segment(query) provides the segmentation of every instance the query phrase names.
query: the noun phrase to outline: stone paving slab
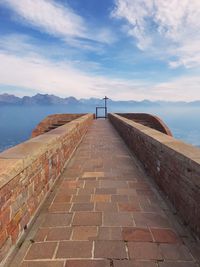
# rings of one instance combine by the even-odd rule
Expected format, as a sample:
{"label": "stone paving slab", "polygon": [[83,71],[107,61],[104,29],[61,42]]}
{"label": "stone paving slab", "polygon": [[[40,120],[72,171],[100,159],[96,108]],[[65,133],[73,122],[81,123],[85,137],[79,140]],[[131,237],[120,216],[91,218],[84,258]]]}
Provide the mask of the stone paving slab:
{"label": "stone paving slab", "polygon": [[161,267],[194,267],[198,265],[190,250],[186,245],[162,205],[161,199],[141,169],[137,162],[132,156],[122,140],[109,122],[104,120],[99,120],[94,122],[62,175],[59,186],[55,189],[55,194],[46,209],[44,219],[37,228],[32,241],[26,240],[27,247],[15,257],[10,266],[33,267]]}

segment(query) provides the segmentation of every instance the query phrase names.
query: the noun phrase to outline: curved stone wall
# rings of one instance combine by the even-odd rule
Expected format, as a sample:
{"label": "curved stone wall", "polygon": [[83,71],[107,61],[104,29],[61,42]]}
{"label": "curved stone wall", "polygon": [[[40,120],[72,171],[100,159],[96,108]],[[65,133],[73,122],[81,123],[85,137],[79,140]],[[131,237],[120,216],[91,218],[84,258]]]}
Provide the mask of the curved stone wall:
{"label": "curved stone wall", "polygon": [[131,120],[137,123],[139,123],[148,127],[152,128],[170,136],[172,136],[172,134],[170,130],[166,124],[158,117],[154,115],[143,113],[116,113],[119,115],[126,118]]}
{"label": "curved stone wall", "polygon": [[47,133],[31,139],[27,141],[0,153],[0,262],[4,259],[27,230],[36,213],[42,204],[50,190],[59,176],[77,146],[86,132],[93,119],[93,114],[88,114]]}
{"label": "curved stone wall", "polygon": [[167,196],[176,209],[178,214],[181,216],[185,224],[189,226],[198,237],[200,237],[200,149],[184,143],[167,135],[123,117],[115,114],[109,114],[109,119],[118,131],[129,147],[139,160],[144,167],[148,175],[151,175],[158,185]]}
{"label": "curved stone wall", "polygon": [[61,126],[74,120],[86,114],[54,114],[48,116],[41,121],[32,132],[32,137],[35,137],[39,135],[44,133],[49,132],[49,131]]}

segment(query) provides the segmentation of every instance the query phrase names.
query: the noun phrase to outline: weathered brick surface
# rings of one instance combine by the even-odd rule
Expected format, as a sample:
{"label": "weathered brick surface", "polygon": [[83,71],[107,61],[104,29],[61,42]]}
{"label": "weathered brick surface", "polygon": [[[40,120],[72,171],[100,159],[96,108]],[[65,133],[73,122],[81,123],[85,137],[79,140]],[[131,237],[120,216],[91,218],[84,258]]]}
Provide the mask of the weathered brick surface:
{"label": "weathered brick surface", "polygon": [[164,261],[166,262],[161,262],[159,263],[159,267],[173,267],[171,266],[176,267],[197,267],[197,266],[194,262],[182,261],[178,262],[170,261]]}
{"label": "weathered brick surface", "polygon": [[[29,224],[35,213],[51,188],[61,173],[65,164],[83,136],[86,132],[93,119],[93,115],[89,114],[81,117],[66,125],[60,127],[60,130],[56,129],[48,133],[32,139],[5,151],[0,154],[0,247],[1,251],[0,260],[6,257],[8,250],[11,249],[22,235]],[[44,225],[58,226],[67,226],[71,221],[71,215],[62,214],[68,212],[70,207],[69,203],[71,199],[71,194],[64,194],[61,192],[57,195],[49,209],[52,214],[47,220]],[[70,190],[76,187],[73,181],[67,185]],[[53,214],[59,212],[59,215]]]}
{"label": "weathered brick surface", "polygon": [[128,245],[129,255],[131,259],[140,260],[151,260],[158,261],[163,260],[163,257],[159,249],[159,245],[157,243],[145,242],[128,242]]}
{"label": "weathered brick surface", "polygon": [[127,258],[126,248],[125,247],[125,243],[121,241],[106,241],[100,240],[95,242],[95,247],[94,254],[95,258],[109,258],[116,259],[118,258],[123,259]]}
{"label": "weathered brick surface", "polygon": [[122,237],[122,232],[120,227],[101,227],[100,229],[99,227],[98,235],[97,239],[100,240],[123,240]]}
{"label": "weathered brick surface", "polygon": [[66,263],[65,267],[110,267],[110,262],[107,260],[68,260]]}
{"label": "weathered brick surface", "polygon": [[20,266],[23,267],[63,267],[64,265],[64,261],[57,261],[53,260],[51,261],[24,261],[22,265]]}
{"label": "weathered brick surface", "polygon": [[74,227],[73,232],[72,239],[75,240],[90,240],[94,239],[97,235],[98,228],[95,226],[76,226],[78,227]]}
{"label": "weathered brick surface", "polygon": [[122,235],[124,240],[127,241],[133,241],[148,242],[152,242],[153,240],[151,233],[148,228],[123,228]]}
{"label": "weathered brick surface", "polygon": [[[24,243],[14,259],[10,267],[21,266],[46,267],[61,262],[63,267],[159,267],[159,264],[165,263],[172,267],[178,266],[182,263],[188,262],[188,267],[195,263],[188,246],[184,245],[183,240],[172,223],[169,214],[169,210],[163,209],[163,203],[146,176],[139,166],[135,158],[131,156],[126,146],[108,120],[96,120],[92,125],[64,171],[63,172],[58,184],[45,204],[41,215]],[[193,241],[193,246],[199,243]]]}
{"label": "weathered brick surface", "polygon": [[75,212],[75,213],[72,224],[75,226],[80,226],[78,225],[87,226],[95,226],[102,225],[102,216],[101,212]]}
{"label": "weathered brick surface", "polygon": [[133,219],[131,214],[127,212],[120,213],[118,212],[104,212],[103,223],[104,226],[133,226]]}
{"label": "weathered brick surface", "polygon": [[[200,150],[190,145],[188,145],[171,137],[149,128],[122,117],[115,114],[110,114],[109,118],[112,123],[126,142],[128,146],[133,152],[143,165],[148,174],[153,177],[158,185],[166,194],[171,201],[186,224],[200,237],[200,156]],[[153,194],[152,192],[147,190],[135,190],[141,195]]]}
{"label": "weathered brick surface", "polygon": [[48,116],[38,124],[34,130],[32,132],[32,137],[35,137],[40,135],[43,134],[49,130],[52,125],[56,124],[60,121],[66,121],[66,123],[68,123],[84,115],[85,114],[53,114]]}
{"label": "weathered brick surface", "polygon": [[[157,263],[153,261],[142,261],[128,260],[120,261],[114,260],[114,267],[158,267]],[[170,265],[170,267],[174,267],[176,266]],[[190,267],[189,265],[188,267]]]}
{"label": "weathered brick surface", "polygon": [[90,241],[66,241],[64,242],[60,242],[59,245],[56,255],[56,258],[91,258],[92,256],[92,242]]}
{"label": "weathered brick surface", "polygon": [[143,113],[116,113],[119,115],[131,120],[157,130],[168,135],[172,136],[172,134],[170,130],[164,122],[158,117],[154,115]]}
{"label": "weathered brick surface", "polygon": [[151,231],[155,241],[157,242],[164,243],[179,243],[180,241],[180,240],[176,234],[175,232],[170,229],[151,229]]}
{"label": "weathered brick surface", "polygon": [[55,242],[47,242],[43,243],[36,243],[32,245],[29,249],[27,254],[25,258],[26,260],[41,259],[49,259],[53,258],[53,255],[56,248],[57,243]]}

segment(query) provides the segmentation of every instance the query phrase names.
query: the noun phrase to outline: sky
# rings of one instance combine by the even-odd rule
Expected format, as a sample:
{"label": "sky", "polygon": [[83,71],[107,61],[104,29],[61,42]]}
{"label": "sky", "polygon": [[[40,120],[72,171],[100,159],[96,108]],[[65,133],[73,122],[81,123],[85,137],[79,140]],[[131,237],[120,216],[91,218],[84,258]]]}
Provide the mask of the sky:
{"label": "sky", "polygon": [[82,0],[0,0],[0,93],[14,94],[18,96],[33,95],[37,93],[48,94],[53,94],[63,97],[73,96],[77,98],[103,97],[105,95],[116,100],[142,100],[147,99],[151,100],[184,101],[200,100],[200,0]]}

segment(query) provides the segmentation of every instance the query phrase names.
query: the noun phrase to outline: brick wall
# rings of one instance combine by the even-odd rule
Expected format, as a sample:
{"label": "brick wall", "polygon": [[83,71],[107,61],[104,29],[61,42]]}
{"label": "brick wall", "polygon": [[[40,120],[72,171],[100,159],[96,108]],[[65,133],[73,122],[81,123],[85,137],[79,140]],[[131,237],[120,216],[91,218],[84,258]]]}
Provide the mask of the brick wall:
{"label": "brick wall", "polygon": [[17,242],[29,226],[31,221],[51,188],[61,173],[63,168],[92,122],[93,118],[93,114],[88,114],[47,133],[31,139],[5,151],[0,154],[0,262],[4,259],[14,247]]}
{"label": "brick wall", "polygon": [[172,134],[170,130],[164,122],[158,117],[154,115],[143,113],[117,113],[117,114],[126,118],[142,124],[149,127],[159,131],[168,135],[172,136]]}
{"label": "brick wall", "polygon": [[152,177],[168,197],[176,209],[178,213],[182,218],[185,224],[189,226],[199,238],[200,236],[200,149],[196,148],[150,128],[134,122],[130,120],[114,114],[109,114],[109,119],[118,131],[132,151],[140,161],[144,167],[148,175]]}
{"label": "brick wall", "polygon": [[35,137],[44,133],[48,131],[50,126],[51,127],[54,124],[64,120],[69,122],[82,116],[86,114],[52,114],[54,115],[50,115],[43,119],[35,128],[32,132],[32,137]]}

